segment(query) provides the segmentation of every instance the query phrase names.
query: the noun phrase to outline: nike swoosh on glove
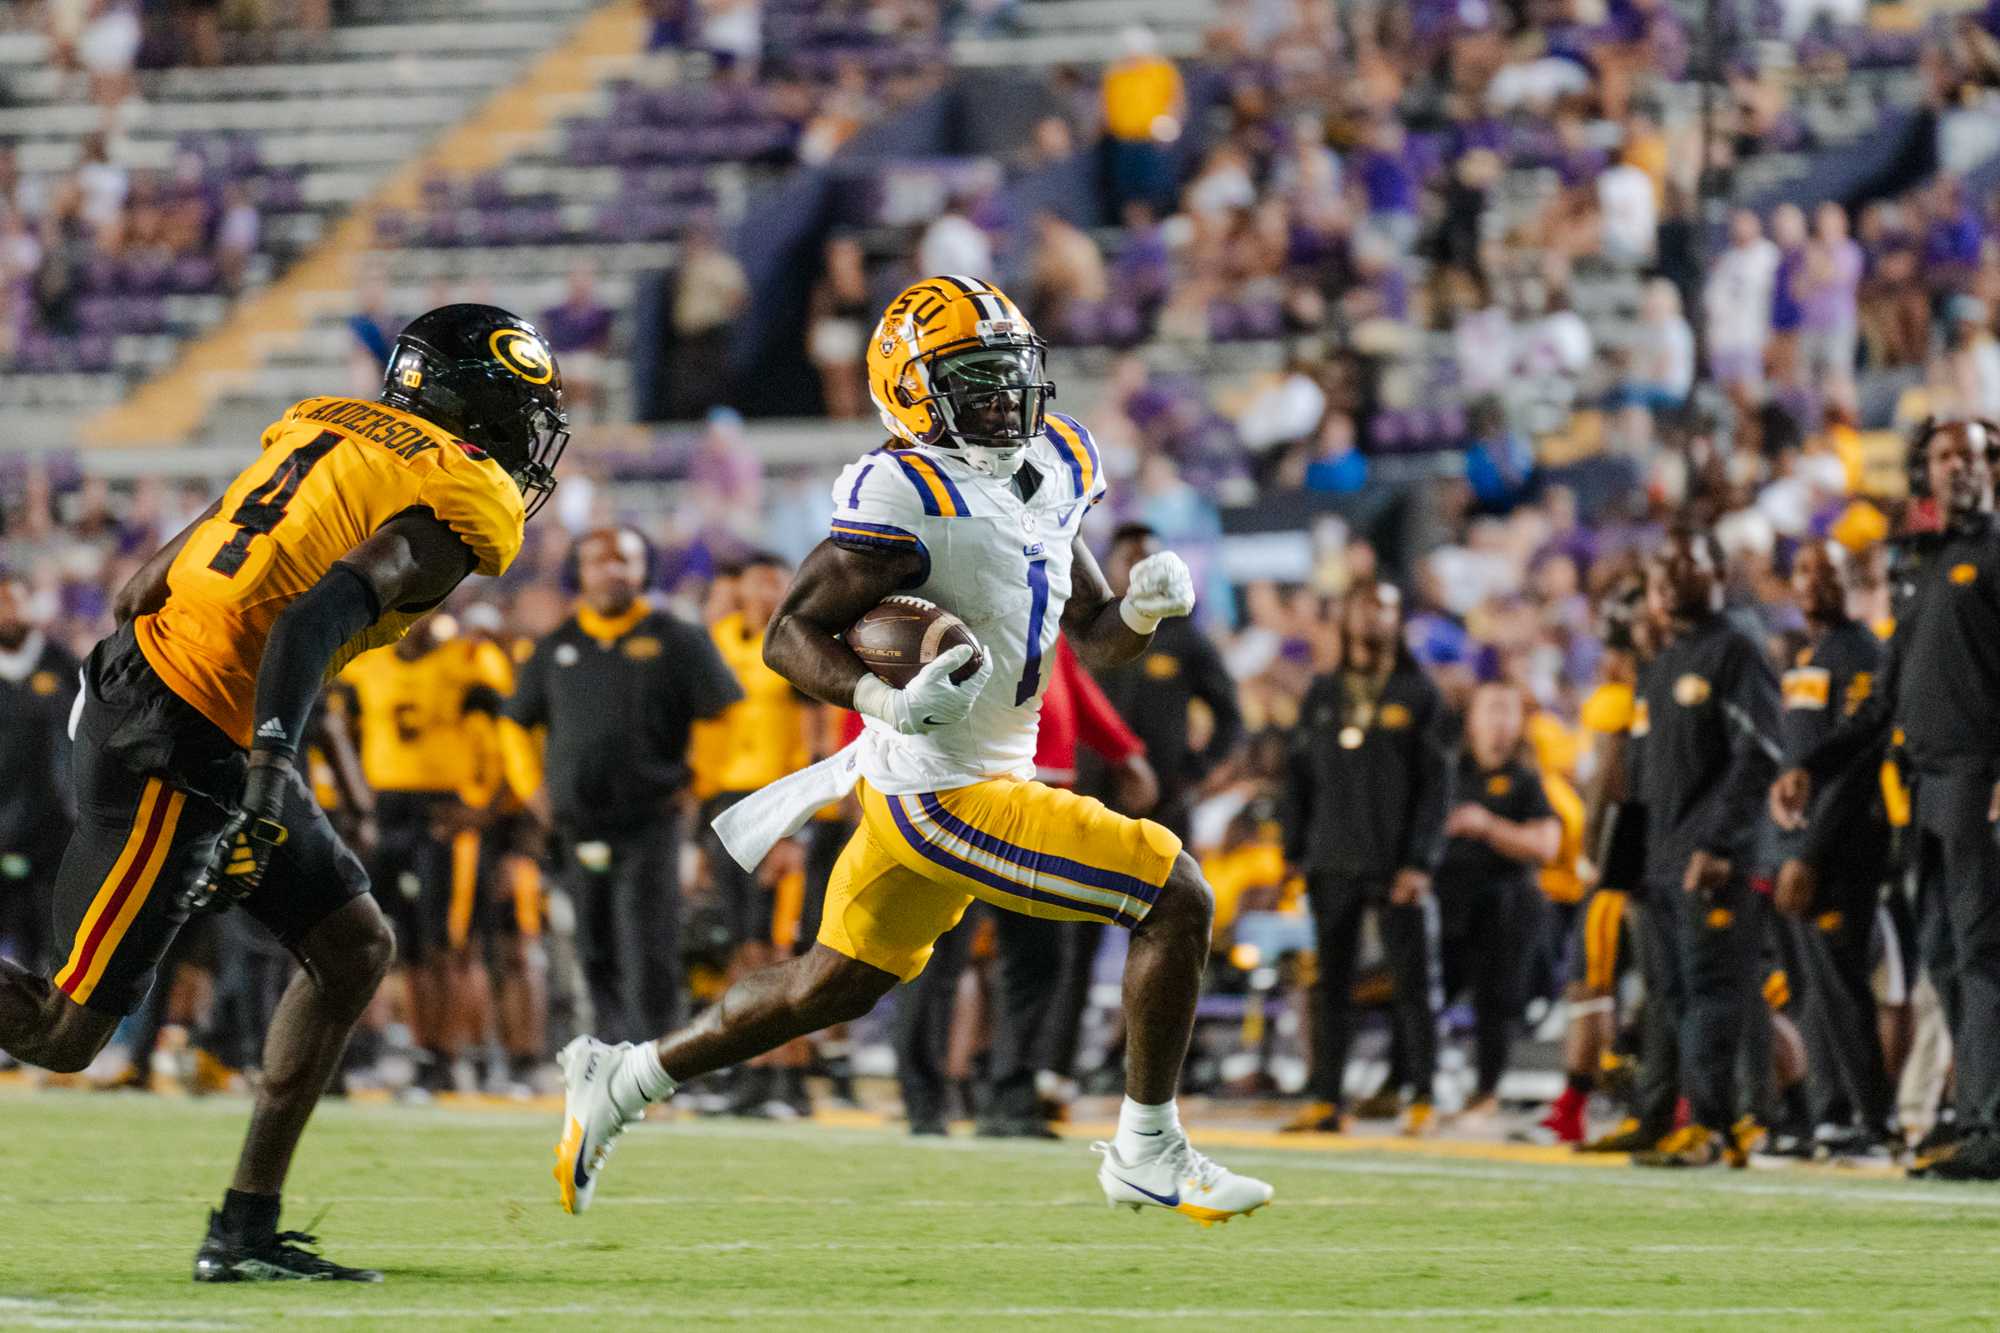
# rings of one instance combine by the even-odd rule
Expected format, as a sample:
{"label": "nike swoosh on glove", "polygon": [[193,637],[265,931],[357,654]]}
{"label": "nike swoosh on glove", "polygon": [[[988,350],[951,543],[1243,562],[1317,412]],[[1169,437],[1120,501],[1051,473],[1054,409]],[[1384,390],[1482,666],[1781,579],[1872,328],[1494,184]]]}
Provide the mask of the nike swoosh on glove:
{"label": "nike swoosh on glove", "polygon": [[1162,551],[1146,557],[1132,568],[1126,595],[1120,601],[1120,616],[1136,634],[1151,634],[1162,619],[1189,616],[1196,602],[1193,579],[1188,566],[1176,553]]}
{"label": "nike swoosh on glove", "polygon": [[[960,644],[938,655],[899,690],[871,675],[865,676],[854,687],[855,710],[889,724],[902,735],[920,735],[964,722],[993,672],[991,657],[973,646]],[[977,653],[981,664],[962,684],[954,684],[949,678]]]}

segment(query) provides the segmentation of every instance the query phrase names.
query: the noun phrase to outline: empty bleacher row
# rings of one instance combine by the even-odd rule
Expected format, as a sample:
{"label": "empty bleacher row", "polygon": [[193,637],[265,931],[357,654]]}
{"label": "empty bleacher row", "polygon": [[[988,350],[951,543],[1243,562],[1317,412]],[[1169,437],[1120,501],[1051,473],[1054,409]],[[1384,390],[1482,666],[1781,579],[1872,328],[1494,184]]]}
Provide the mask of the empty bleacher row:
{"label": "empty bleacher row", "polygon": [[[109,167],[126,174],[131,198],[207,211],[211,231],[220,208],[239,197],[257,211],[256,250],[240,277],[243,290],[256,290],[323,237],[329,226],[443,131],[503,87],[593,5],[593,0],[420,0],[349,8],[341,25],[323,34],[267,34],[257,39],[254,63],[143,72],[136,97],[111,113],[80,97],[74,78],[52,67],[43,35],[25,30],[0,35],[0,83],[10,104],[0,110],[0,140],[10,145],[21,198],[44,199],[81,163],[94,136],[103,135]],[[129,245],[125,254],[89,253],[74,295],[53,321],[46,310],[29,310],[0,369],[0,399],[20,444],[65,444],[82,416],[120,400],[137,381],[172,364],[181,346],[224,320],[233,292],[211,255],[181,255],[170,262]]]}

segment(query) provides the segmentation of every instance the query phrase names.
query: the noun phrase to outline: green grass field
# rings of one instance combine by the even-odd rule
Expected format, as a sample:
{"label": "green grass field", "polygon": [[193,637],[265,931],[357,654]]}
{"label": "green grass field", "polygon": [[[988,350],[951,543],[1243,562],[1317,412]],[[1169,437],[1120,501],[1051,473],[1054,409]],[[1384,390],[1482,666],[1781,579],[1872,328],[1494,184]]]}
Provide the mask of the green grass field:
{"label": "green grass field", "polygon": [[328,1105],[314,1122],[287,1202],[286,1225],[299,1228],[325,1208],[318,1230],[334,1258],[388,1270],[385,1286],[197,1288],[186,1279],[193,1248],[234,1156],[245,1103],[0,1092],[0,1329],[523,1326],[838,1327],[1058,1328],[1379,1326],[1636,1328],[1991,1327],[2000,1315],[2000,1190],[1920,1184],[1827,1171],[1659,1174],[1446,1155],[1217,1146],[1217,1155],[1278,1185],[1272,1209],[1209,1231],[1175,1215],[1106,1210],[1086,1146],[909,1140],[894,1130],[680,1122],[629,1134],[588,1216],[561,1215],[548,1172],[555,1117],[517,1112]]}

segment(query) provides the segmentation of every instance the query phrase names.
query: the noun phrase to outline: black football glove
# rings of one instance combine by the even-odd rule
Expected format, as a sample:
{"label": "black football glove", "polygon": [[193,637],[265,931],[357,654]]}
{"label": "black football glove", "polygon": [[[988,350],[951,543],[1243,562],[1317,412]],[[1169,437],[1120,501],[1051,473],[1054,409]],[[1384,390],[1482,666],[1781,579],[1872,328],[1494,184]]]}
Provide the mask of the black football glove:
{"label": "black football glove", "polygon": [[277,849],[287,841],[288,831],[280,819],[287,785],[291,781],[292,767],[288,758],[274,762],[254,763],[249,770],[239,808],[232,813],[219,835],[202,875],[184,897],[183,905],[190,914],[217,908],[222,911],[240,902],[259,888]]}

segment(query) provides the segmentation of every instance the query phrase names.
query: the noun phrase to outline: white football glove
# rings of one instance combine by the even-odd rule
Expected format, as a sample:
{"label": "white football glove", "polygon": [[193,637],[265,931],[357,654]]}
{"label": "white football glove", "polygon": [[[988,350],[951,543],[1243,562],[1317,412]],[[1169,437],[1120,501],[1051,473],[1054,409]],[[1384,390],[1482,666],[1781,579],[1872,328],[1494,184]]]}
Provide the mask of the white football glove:
{"label": "white football glove", "polygon": [[1142,559],[1132,569],[1126,594],[1120,601],[1120,617],[1137,634],[1150,635],[1162,619],[1188,616],[1196,605],[1195,589],[1190,569],[1176,553],[1162,551]]}
{"label": "white football glove", "polygon": [[899,690],[871,674],[863,676],[854,686],[853,699],[856,711],[884,722],[903,735],[920,735],[958,724],[966,719],[993,671],[992,659],[980,650],[981,666],[962,684],[954,684],[949,678],[979,650],[962,644],[939,654]]}

